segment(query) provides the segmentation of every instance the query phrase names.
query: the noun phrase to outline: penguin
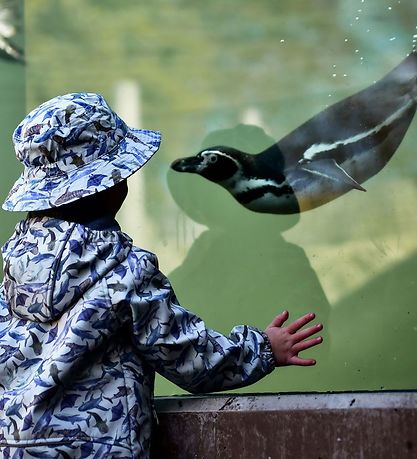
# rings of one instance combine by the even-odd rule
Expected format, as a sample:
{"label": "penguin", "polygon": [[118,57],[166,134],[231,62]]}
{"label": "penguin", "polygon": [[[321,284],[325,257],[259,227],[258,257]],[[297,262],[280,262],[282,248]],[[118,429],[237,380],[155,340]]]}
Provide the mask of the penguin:
{"label": "penguin", "polygon": [[352,190],[366,191],[361,184],[381,170],[395,153],[407,131],[417,109],[417,51],[414,43],[413,50],[402,62],[381,79],[370,86],[328,107],[264,150],[254,155],[226,146],[216,146],[204,149],[195,156],[178,159],[171,164],[172,170],[197,174],[227,189],[239,203],[251,211],[276,214],[289,214],[303,212],[325,204]]}

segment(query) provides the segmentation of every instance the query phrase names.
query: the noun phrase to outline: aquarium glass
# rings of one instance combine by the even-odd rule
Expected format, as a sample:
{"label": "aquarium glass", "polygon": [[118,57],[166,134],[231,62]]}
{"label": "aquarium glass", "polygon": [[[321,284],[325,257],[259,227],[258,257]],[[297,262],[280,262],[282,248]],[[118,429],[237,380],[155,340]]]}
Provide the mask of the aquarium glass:
{"label": "aquarium glass", "polygon": [[[311,310],[324,325],[324,344],[303,354],[318,359],[315,368],[278,368],[272,375],[239,392],[274,392],[417,389],[417,236],[417,119],[411,124],[393,157],[379,172],[362,184],[366,192],[355,189],[315,209],[289,215],[252,212],[241,205],[222,187],[197,175],[174,172],[169,165],[178,158],[191,156],[209,145],[230,145],[257,154],[333,104],[373,84],[400,63],[411,50],[417,23],[416,0],[281,0],[239,0],[200,2],[185,0],[32,0],[24,2],[1,2],[15,8],[11,20],[17,29],[7,40],[25,53],[24,61],[2,54],[0,61],[1,102],[0,106],[1,190],[3,200],[21,169],[14,156],[10,135],[25,113],[44,101],[59,94],[82,91],[100,92],[129,125],[162,131],[163,141],[160,151],[141,172],[129,179],[130,194],[118,217],[124,231],[131,235],[136,245],[157,253],[162,271],[169,276],[181,304],[201,316],[208,326],[227,334],[235,324],[248,324],[264,329],[283,308],[294,318]],[[21,216],[1,211],[0,237],[3,244]],[[158,376],[155,391],[159,395],[184,393],[180,389]]]}

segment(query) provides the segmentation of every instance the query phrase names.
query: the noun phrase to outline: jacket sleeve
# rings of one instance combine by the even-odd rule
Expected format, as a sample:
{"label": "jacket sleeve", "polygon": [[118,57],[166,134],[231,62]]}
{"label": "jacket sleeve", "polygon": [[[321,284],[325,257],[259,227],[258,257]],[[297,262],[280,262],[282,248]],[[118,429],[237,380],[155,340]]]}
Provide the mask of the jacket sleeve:
{"label": "jacket sleeve", "polygon": [[136,286],[129,303],[133,322],[133,333],[135,346],[145,360],[160,374],[187,391],[195,393],[218,391],[242,387],[256,382],[276,368],[271,346],[267,337],[263,332],[253,327],[242,325],[234,327],[227,337],[207,327],[202,319],[179,305],[169,280],[158,270],[156,257],[150,255],[137,260],[137,263],[131,260]]}

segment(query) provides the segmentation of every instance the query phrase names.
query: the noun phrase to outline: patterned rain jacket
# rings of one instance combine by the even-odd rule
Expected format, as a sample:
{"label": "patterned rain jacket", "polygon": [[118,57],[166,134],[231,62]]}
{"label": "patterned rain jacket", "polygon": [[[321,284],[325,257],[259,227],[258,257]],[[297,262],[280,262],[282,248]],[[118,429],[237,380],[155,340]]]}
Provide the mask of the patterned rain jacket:
{"label": "patterned rain jacket", "polygon": [[87,226],[49,218],[31,218],[18,223],[14,234],[3,248],[4,276],[0,299],[0,451],[3,458],[148,458],[152,420],[152,398],[155,370],[189,392],[205,392],[236,388],[255,382],[275,367],[270,345],[262,332],[247,326],[236,326],[228,337],[207,328],[202,320],[179,305],[167,278],[159,271],[155,255],[132,246],[132,240],[120,230],[116,222],[96,222]]}

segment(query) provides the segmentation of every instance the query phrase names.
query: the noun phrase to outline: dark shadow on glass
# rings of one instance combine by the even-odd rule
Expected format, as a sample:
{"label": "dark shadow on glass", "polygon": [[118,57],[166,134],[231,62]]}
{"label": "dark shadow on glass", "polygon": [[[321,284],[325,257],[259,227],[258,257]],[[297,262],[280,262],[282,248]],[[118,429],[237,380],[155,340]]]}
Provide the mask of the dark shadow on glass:
{"label": "dark shadow on glass", "polygon": [[[328,324],[330,307],[316,274],[312,268],[303,249],[285,240],[282,233],[297,224],[300,215],[281,215],[256,214],[239,205],[222,189],[191,175],[184,177],[169,170],[168,185],[174,199],[187,216],[208,228],[194,242],[182,264],[169,275],[182,304],[203,316],[208,326],[227,333],[237,322],[251,324],[262,328],[267,326],[274,316],[284,309],[288,309],[293,319],[313,309],[321,323]],[[288,368],[256,384],[255,391],[323,390],[330,386],[322,377],[325,366],[324,361],[329,349],[329,338],[326,330],[324,334],[325,344],[311,353],[321,364],[309,369],[307,377],[299,378],[298,368]],[[271,144],[271,139],[262,129],[255,126],[240,125],[235,128],[214,132],[205,139],[202,147],[215,143],[223,143],[251,152]]]}
{"label": "dark shadow on glass", "polygon": [[241,205],[255,212],[279,214],[292,214],[318,207],[354,189],[365,191],[361,184],[381,170],[396,151],[408,129],[417,108],[417,54],[415,50],[394,69],[379,81],[363,90],[329,107],[316,115],[276,143],[272,141],[266,148],[251,153],[244,149],[232,147],[230,143],[212,143],[195,156],[176,160],[171,166],[176,171],[198,174],[228,190]]}

